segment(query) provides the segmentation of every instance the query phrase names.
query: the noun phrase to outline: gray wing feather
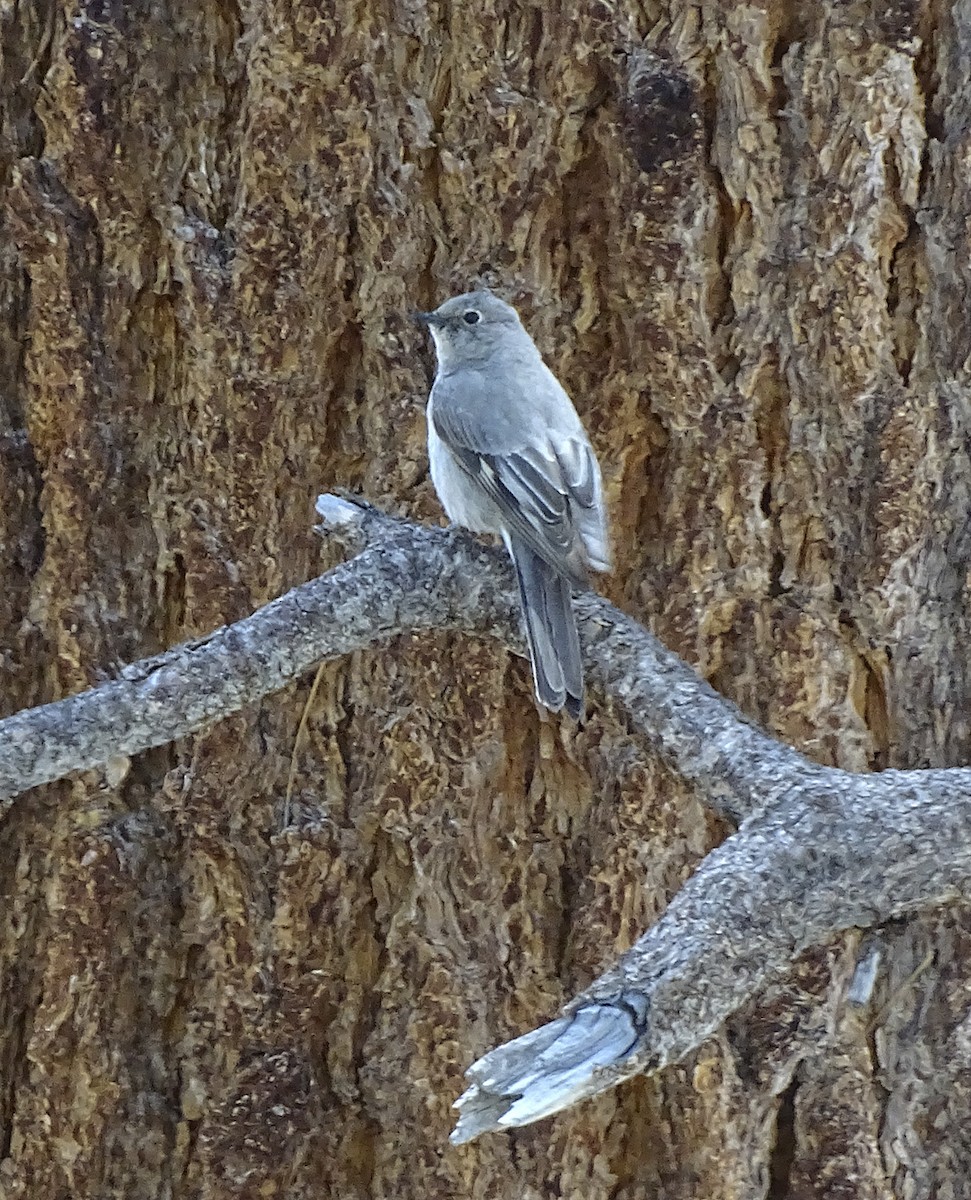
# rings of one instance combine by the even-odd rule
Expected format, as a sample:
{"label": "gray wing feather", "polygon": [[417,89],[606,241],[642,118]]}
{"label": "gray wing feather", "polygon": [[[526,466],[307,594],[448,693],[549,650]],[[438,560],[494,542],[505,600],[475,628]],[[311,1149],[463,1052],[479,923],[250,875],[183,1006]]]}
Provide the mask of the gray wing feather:
{"label": "gray wing feather", "polygon": [[597,466],[589,445],[573,437],[564,441],[556,450],[557,456],[566,486],[577,504],[584,508],[592,508],[599,503],[600,495]]}
{"label": "gray wing feather", "polygon": [[539,448],[528,444],[521,426],[514,426],[503,409],[491,411],[488,423],[473,417],[469,405],[456,403],[455,393],[437,382],[433,393],[432,418],[438,435],[452,453],[458,465],[492,500],[509,528],[555,571],[565,574],[578,583],[586,583],[586,562],[600,570],[607,569],[608,559],[599,473],[592,451],[583,436],[566,436]]}

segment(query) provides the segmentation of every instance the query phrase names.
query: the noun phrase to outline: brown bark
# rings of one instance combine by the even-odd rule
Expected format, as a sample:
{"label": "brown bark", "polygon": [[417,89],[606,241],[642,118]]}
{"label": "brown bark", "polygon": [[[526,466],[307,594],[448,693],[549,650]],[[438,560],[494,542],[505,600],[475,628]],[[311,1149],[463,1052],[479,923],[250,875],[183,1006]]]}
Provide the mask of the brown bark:
{"label": "brown bark", "polygon": [[[962,899],[971,884],[971,768],[856,773],[818,765],[757,729],[642,627],[589,590],[575,597],[587,675],[649,752],[654,751],[716,812],[743,821],[741,829],[708,855],[656,924],[567,1007],[564,1016],[489,1052],[467,1070],[470,1086],[456,1104],[462,1115],[450,1139],[456,1146],[488,1132],[531,1124],[640,1074],[658,1071],[694,1053],[767,984],[787,974],[800,954],[839,933],[871,928]],[[461,530],[446,532],[391,519],[372,508],[327,495],[318,501],[326,534],[362,550],[355,558],[220,631],[123,669],[119,679],[0,721],[0,796],[13,796],[86,767],[104,766],[109,783],[122,781],[131,756],[209,727],[268,697],[314,666],[408,633],[451,630],[522,646],[508,563],[500,549],[486,547]],[[871,947],[845,990],[848,1003],[867,1005],[881,956]],[[290,825],[292,771],[280,820]]]}
{"label": "brown bark", "polygon": [[[142,6],[18,4],[1,10],[0,516],[3,713],[78,691],[130,662],[236,619],[330,564],[311,533],[314,495],[342,484],[423,519],[439,517],[425,474],[422,409],[428,361],[406,314],[482,278],[513,299],[580,408],[604,463],[619,565],[606,590],[751,716],[820,762],[851,768],[951,766],[969,761],[967,158],[971,5],[937,3],[577,5],[452,6],[180,2]],[[960,1194],[969,1175],[968,916],[956,905],[816,950],[691,1057],[542,1125],[450,1149],[451,1104],[472,1057],[549,1018],[649,926],[724,830],[686,784],[632,744],[607,704],[576,738],[533,711],[527,668],[488,640],[429,633],[347,659],[193,738],[31,796],[4,823],[0,936],[0,1191],[6,1196],[445,1196],[868,1197]],[[848,981],[876,955],[874,986],[862,1003],[846,1002]]]}

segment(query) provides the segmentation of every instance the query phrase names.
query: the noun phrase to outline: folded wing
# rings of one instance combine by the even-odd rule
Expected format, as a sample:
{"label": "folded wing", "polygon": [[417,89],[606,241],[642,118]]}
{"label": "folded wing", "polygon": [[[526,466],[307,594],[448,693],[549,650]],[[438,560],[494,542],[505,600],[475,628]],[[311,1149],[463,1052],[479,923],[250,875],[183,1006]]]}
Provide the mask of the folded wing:
{"label": "folded wing", "polygon": [[495,503],[510,533],[525,542],[547,565],[581,585],[586,582],[588,566],[598,570],[608,569],[609,563],[599,472],[592,450],[582,434],[557,435],[556,430],[543,429],[541,437],[530,437],[500,419],[490,424],[490,434],[484,434],[478,421],[474,434],[463,410],[434,399],[431,415],[438,435],[467,476]]}

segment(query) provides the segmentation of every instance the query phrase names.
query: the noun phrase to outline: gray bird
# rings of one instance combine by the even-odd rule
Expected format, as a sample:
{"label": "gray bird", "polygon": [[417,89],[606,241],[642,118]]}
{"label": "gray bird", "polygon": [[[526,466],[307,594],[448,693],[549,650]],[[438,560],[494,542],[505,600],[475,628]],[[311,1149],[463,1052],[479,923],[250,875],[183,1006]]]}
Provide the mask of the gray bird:
{"label": "gray bird", "polygon": [[432,480],[449,519],[474,531],[499,534],[505,542],[517,575],[536,694],[541,704],[556,712],[564,707],[578,721],[583,715],[583,671],[570,585],[586,586],[588,569],[609,571],[610,556],[599,466],[572,402],[547,365],[512,307],[483,289],[451,298],[433,312],[415,315],[432,332],[439,366],[427,406],[428,446]]}

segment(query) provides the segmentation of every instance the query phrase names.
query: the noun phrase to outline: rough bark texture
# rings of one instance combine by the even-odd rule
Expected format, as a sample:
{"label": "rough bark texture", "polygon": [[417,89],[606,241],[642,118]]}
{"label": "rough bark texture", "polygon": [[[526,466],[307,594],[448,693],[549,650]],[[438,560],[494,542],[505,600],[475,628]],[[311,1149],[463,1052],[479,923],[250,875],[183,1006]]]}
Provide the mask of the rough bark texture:
{"label": "rough bark texture", "polygon": [[[758,729],[647,630],[590,591],[575,598],[588,678],[613,703],[649,753],[655,751],[679,778],[698,787],[709,807],[733,820],[745,817],[740,829],[706,857],[647,934],[568,1005],[566,1015],[488,1052],[466,1072],[472,1084],[455,1105],[462,1115],[450,1139],[457,1146],[489,1132],[527,1125],[590,1098],[640,1073],[657,1072],[697,1051],[767,985],[790,972],[799,956],[839,933],[876,927],[961,900],[971,886],[971,767],[855,772],[816,764]],[[318,500],[328,530],[363,553],[223,629],[122,669],[120,678],[0,720],[0,797],[17,795],[85,768],[105,767],[108,781],[121,782],[133,756],[213,726],[268,698],[310,668],[410,633],[451,630],[522,647],[505,554],[463,533],[410,524],[329,495]],[[880,956],[870,951],[846,988],[846,1001],[865,1006],[872,993]],[[281,820],[290,825],[290,776]]]}
{"label": "rough bark texture", "polygon": [[[235,619],[330,564],[311,532],[313,496],[340,484],[419,517],[437,518],[422,447],[428,359],[406,315],[480,279],[502,286],[572,391],[604,463],[619,565],[606,590],[749,714],[820,762],[851,768],[946,766],[970,761],[969,197],[971,2],[730,3],[457,5],[94,1],[0,6],[0,548],[0,659],[3,714],[80,690],[136,659]],[[608,705],[577,735],[534,712],[527,668],[489,640],[420,634],[332,666],[201,735],[33,795],[5,821],[0,849],[0,1191],[5,1197],[224,1196],[930,1197],[964,1192],[971,1169],[971,917],[957,905],[816,950],[691,1058],[542,1125],[451,1149],[446,1142],[463,1069],[483,1050],[545,1020],[648,927],[724,830],[665,767],[636,753]],[[877,963],[863,1003],[846,1003],[848,982]]]}

